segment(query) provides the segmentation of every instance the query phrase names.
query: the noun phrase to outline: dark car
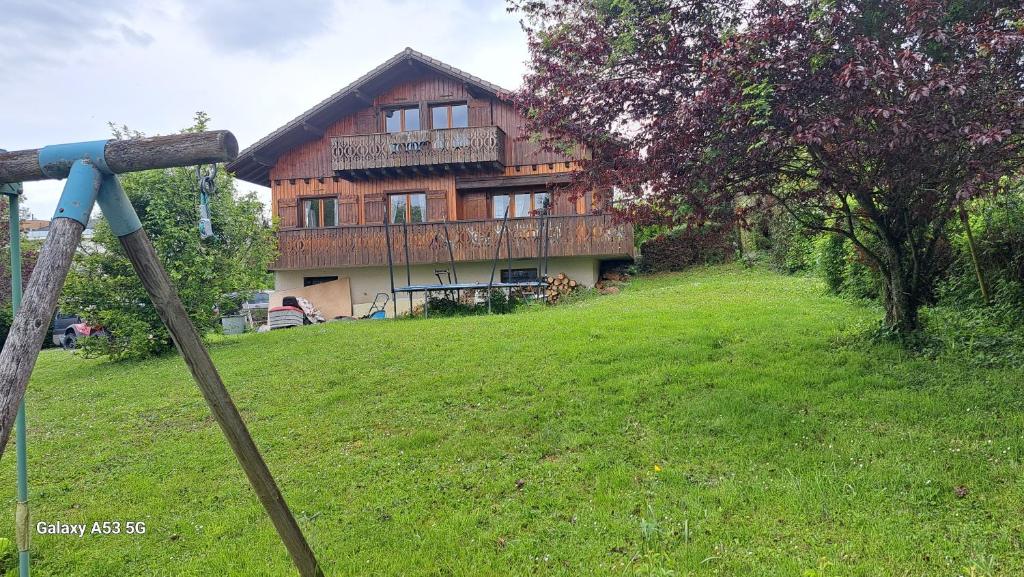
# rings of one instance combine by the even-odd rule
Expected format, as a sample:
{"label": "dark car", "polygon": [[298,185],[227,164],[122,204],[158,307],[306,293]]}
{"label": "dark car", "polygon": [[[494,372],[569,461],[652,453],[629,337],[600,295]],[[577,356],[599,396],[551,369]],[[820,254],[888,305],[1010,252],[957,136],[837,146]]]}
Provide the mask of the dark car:
{"label": "dark car", "polygon": [[58,311],[55,317],[53,325],[52,340],[54,344],[68,350],[76,348],[78,339],[82,337],[99,336],[106,336],[108,333],[101,327],[95,326],[91,326],[84,322],[82,318],[76,315],[70,315],[64,314]]}

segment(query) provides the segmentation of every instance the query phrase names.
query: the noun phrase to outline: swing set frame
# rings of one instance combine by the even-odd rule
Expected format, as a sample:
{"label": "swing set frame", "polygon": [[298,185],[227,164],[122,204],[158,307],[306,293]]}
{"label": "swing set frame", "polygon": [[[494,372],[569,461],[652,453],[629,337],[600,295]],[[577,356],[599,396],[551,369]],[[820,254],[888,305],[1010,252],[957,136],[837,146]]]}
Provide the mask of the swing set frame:
{"label": "swing set frame", "polygon": [[[237,139],[227,130],[126,140],[105,140],[47,146],[39,149],[0,153],[0,185],[20,192],[20,182],[67,178],[51,227],[28,284],[21,299],[0,357],[0,457],[15,426],[19,427],[18,540],[22,577],[28,576],[28,539],[27,476],[23,477],[24,445],[24,413],[21,409],[25,391],[78,244],[94,206],[98,204],[112,230],[120,242],[240,464],[302,577],[320,577],[324,574],[239,413],[183,305],[116,174],[127,172],[233,161],[238,155]],[[12,258],[18,233],[17,210],[12,210]],[[20,263],[11,270],[16,289],[20,293]],[[13,209],[17,209],[17,196],[6,191]]]}

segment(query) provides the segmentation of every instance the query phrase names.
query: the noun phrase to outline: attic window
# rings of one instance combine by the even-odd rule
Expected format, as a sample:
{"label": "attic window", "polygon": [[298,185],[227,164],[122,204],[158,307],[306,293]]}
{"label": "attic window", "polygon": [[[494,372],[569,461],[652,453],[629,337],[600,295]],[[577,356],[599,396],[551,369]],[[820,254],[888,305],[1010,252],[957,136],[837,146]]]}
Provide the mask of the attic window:
{"label": "attic window", "polygon": [[408,107],[404,108],[389,109],[383,111],[383,119],[385,132],[389,133],[393,133],[416,130],[420,129],[419,107]]}

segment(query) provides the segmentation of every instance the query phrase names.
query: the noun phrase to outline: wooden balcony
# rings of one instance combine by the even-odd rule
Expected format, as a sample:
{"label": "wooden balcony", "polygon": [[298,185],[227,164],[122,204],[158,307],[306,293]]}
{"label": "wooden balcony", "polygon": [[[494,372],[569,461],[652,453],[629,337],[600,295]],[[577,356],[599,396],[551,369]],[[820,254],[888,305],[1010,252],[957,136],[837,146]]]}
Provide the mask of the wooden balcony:
{"label": "wooden balcony", "polygon": [[[387,265],[387,250],[384,225],[361,225],[310,229],[287,229],[278,232],[280,256],[272,267],[276,270],[315,269]],[[594,256],[614,258],[629,258],[634,256],[632,227],[627,224],[616,224],[609,215],[549,216],[549,257]],[[488,261],[494,258],[501,220],[449,221],[448,231],[456,261]],[[409,263],[414,264],[446,263],[449,259],[443,223],[423,223],[408,225]],[[540,218],[509,219],[509,228],[513,258],[537,258]],[[390,227],[393,263],[403,266],[406,262],[402,226],[394,225]],[[502,240],[501,258],[507,258],[506,240]]]}
{"label": "wooden balcony", "polygon": [[467,172],[477,170],[502,170],[504,166],[506,135],[498,126],[423,130],[393,133],[335,137],[331,138],[332,168],[338,176],[355,179],[386,174],[409,175],[448,172]]}

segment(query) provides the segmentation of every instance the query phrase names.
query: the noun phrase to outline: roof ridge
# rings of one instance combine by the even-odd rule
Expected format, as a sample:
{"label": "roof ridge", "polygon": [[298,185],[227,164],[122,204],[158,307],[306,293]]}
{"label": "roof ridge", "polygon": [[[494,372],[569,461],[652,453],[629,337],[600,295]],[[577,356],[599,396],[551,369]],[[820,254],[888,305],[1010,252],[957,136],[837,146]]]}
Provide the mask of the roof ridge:
{"label": "roof ridge", "polygon": [[377,76],[406,59],[411,59],[472,84],[474,84],[501,99],[508,99],[512,91],[480,78],[451,65],[406,46],[404,49],[352,82],[241,151],[235,161],[228,163],[227,168],[233,172],[237,172],[247,159],[252,160],[253,156],[269,147],[272,143],[294,130],[301,130],[311,117],[330,107],[339,103],[344,98],[354,92]]}

